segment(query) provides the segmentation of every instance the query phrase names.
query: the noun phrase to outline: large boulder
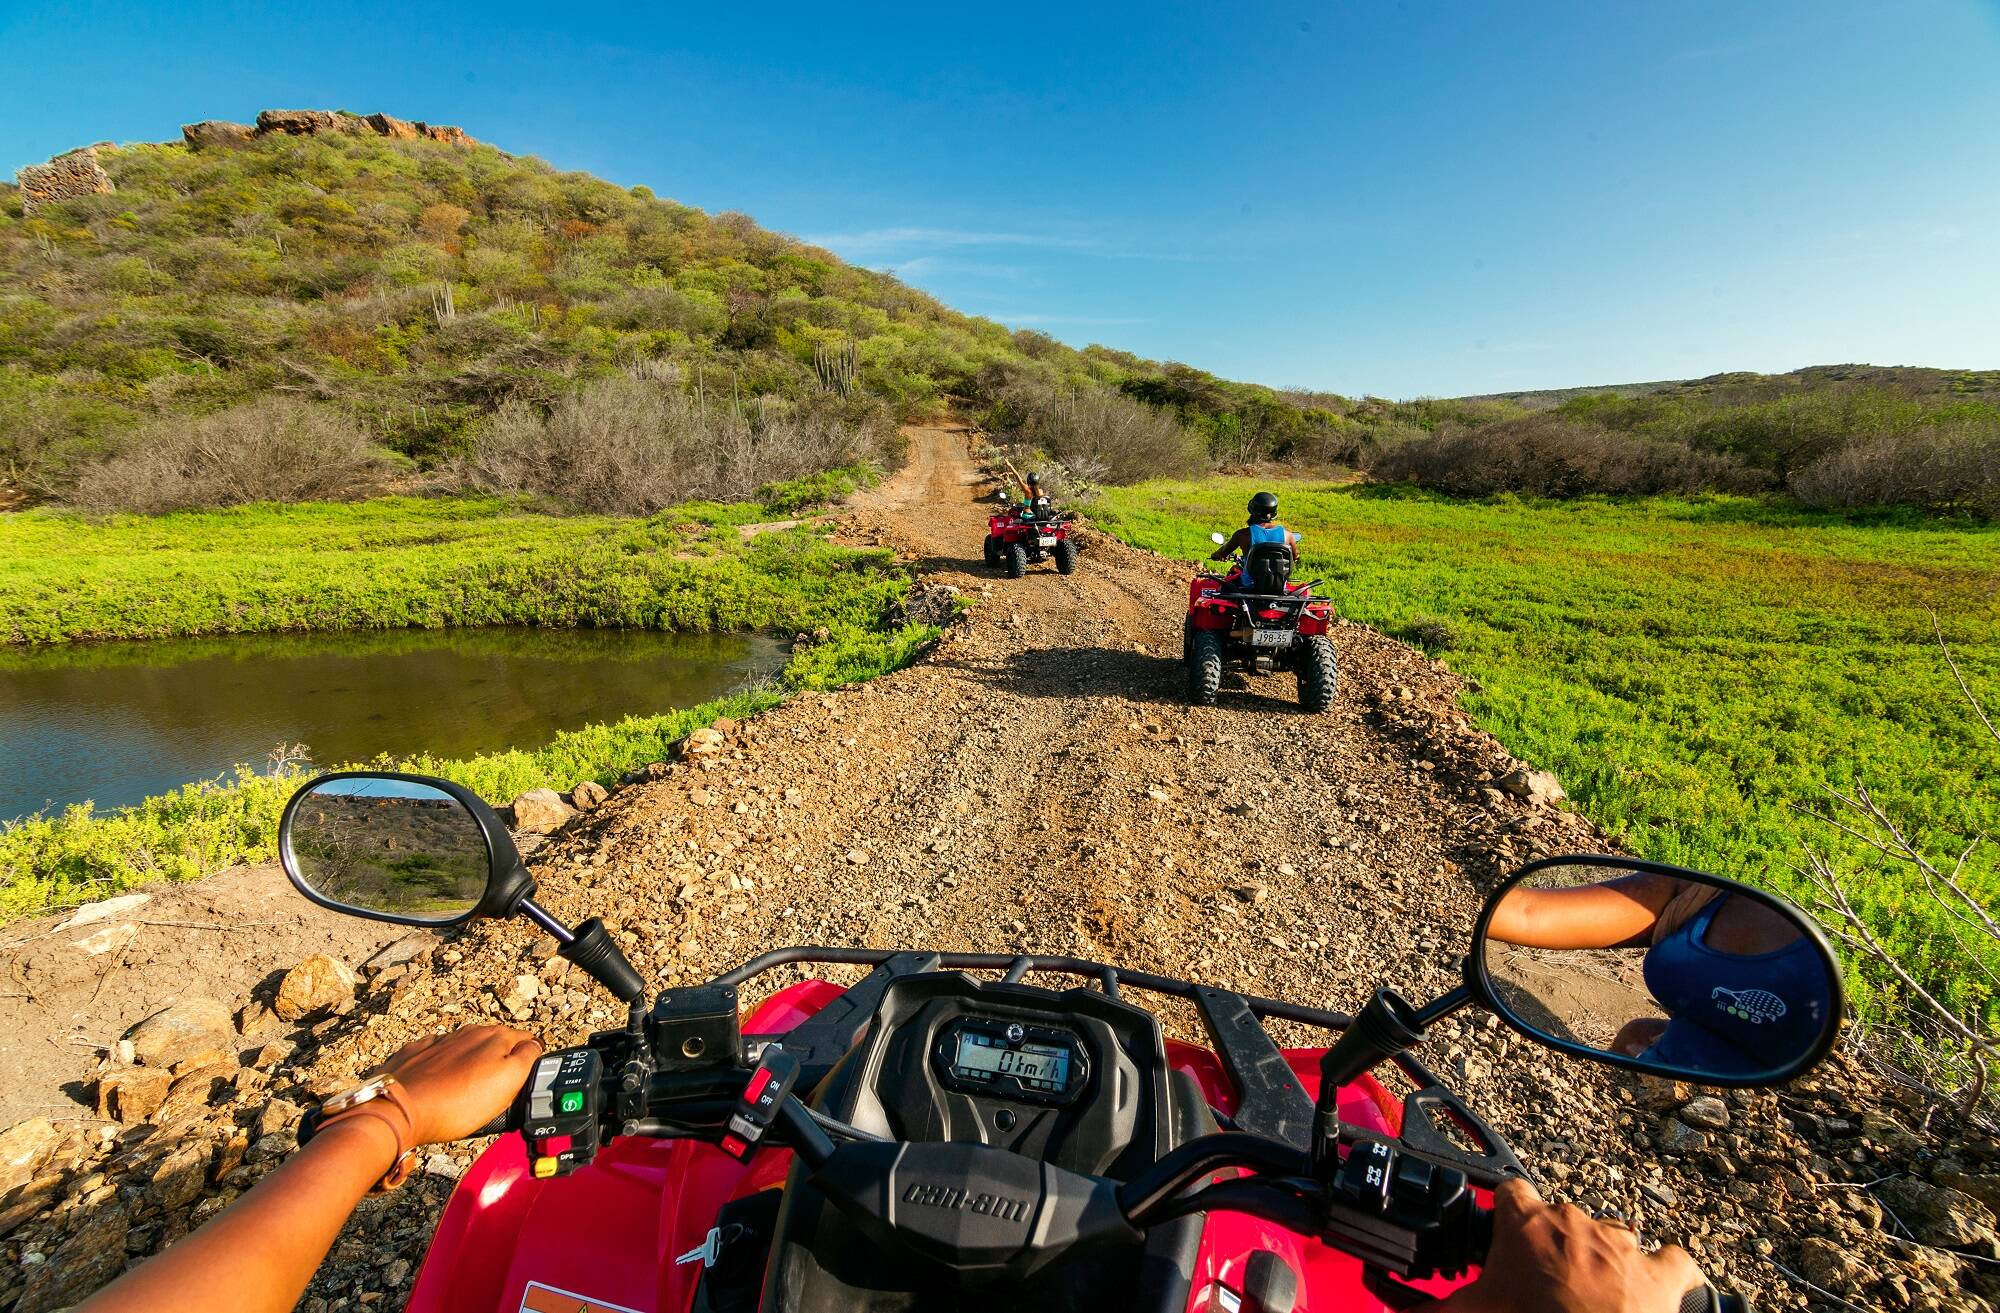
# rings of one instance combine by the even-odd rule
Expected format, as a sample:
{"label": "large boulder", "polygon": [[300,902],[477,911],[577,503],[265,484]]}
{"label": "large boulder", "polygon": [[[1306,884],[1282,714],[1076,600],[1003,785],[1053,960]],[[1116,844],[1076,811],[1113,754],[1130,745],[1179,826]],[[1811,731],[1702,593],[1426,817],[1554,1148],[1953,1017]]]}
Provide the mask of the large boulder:
{"label": "large boulder", "polygon": [[366,115],[365,121],[377,134],[394,139],[415,139],[421,135],[416,124],[381,113]]}
{"label": "large boulder", "polygon": [[1920,1242],[1949,1248],[1976,1245],[1995,1240],[1995,1214],[1971,1195],[1950,1187],[1933,1185],[1916,1178],[1904,1176],[1884,1181],[1874,1190],[1881,1202],[1908,1226]]}
{"label": "large boulder", "polygon": [[575,814],[553,789],[539,788],[525,792],[517,797],[512,804],[515,830],[523,833],[536,834],[547,833],[561,827]]}
{"label": "large boulder", "polygon": [[149,1117],[163,1105],[176,1079],[168,1069],[147,1067],[121,1067],[103,1072],[98,1078],[96,1091],[97,1113],[100,1118],[127,1124],[137,1123]]}
{"label": "large boulder", "polygon": [[100,163],[94,147],[86,147],[54,157],[45,164],[22,167],[16,174],[24,212],[31,213],[43,206],[115,191],[114,185]]}
{"label": "large boulder", "polygon": [[572,805],[579,811],[592,811],[603,803],[608,795],[606,790],[594,781],[584,780],[575,785],[571,791],[570,798]]}
{"label": "large boulder", "polygon": [[357,976],[344,962],[325,954],[315,954],[306,958],[284,975],[273,1003],[273,1011],[282,1020],[295,1021],[332,1008],[352,998]]}
{"label": "large boulder", "polygon": [[235,1048],[236,1034],[229,1006],[213,998],[193,997],[180,1000],[139,1022],[125,1033],[124,1042],[130,1045],[130,1060],[146,1067],[169,1068],[190,1059]]}
{"label": "large boulder", "polygon": [[1493,781],[1494,786],[1511,796],[1537,804],[1552,805],[1563,800],[1566,796],[1557,779],[1552,773],[1534,770],[1526,766],[1521,766],[1502,775]]}
{"label": "large boulder", "polygon": [[257,129],[251,125],[219,120],[209,120],[182,126],[182,133],[186,145],[193,150],[230,149],[253,143],[258,134]]}
{"label": "large boulder", "polygon": [[702,756],[720,754],[725,748],[727,743],[726,736],[720,731],[711,727],[703,727],[692,731],[685,739],[685,750],[689,755]]}
{"label": "large boulder", "polygon": [[261,134],[281,133],[291,135],[312,135],[319,132],[335,131],[338,127],[338,118],[333,112],[321,110],[271,110],[260,111],[256,121],[256,129]]}
{"label": "large boulder", "polygon": [[54,1153],[62,1137],[47,1117],[36,1117],[15,1124],[0,1134],[0,1196],[3,1196],[34,1178]]}

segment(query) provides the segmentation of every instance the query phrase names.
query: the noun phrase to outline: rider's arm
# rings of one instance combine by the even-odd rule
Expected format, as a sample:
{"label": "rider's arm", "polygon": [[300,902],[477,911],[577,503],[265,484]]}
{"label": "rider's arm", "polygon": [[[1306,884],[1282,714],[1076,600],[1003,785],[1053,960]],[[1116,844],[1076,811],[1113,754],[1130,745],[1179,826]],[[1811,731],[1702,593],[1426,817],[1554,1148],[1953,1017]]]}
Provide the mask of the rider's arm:
{"label": "rider's arm", "polygon": [[1217,549],[1208,559],[1218,561],[1224,560],[1247,548],[1249,530],[1246,528],[1239,528],[1225,544]]}
{"label": "rider's arm", "polygon": [[1487,932],[1494,939],[1527,947],[1554,949],[1587,949],[1645,945],[1660,912],[1682,883],[1667,876],[1637,873],[1598,884],[1565,889],[1533,889],[1517,886],[1496,907]]}
{"label": "rider's arm", "polygon": [[[352,1210],[395,1162],[397,1133],[378,1116],[349,1116],[329,1125],[286,1163],[207,1224],[123,1276],[79,1306],[78,1313],[134,1313],[187,1308],[224,1308],[252,1313],[281,1313],[294,1307]],[[418,1041],[397,1052],[381,1069],[402,1084],[401,1100],[411,1112],[415,1143],[425,1144],[463,1138],[502,1112],[527,1078],[542,1047],[525,1033],[498,1026],[478,1026]]]}
{"label": "rider's arm", "polygon": [[1440,1302],[1424,1306],[1422,1313],[1676,1313],[1686,1292],[1703,1284],[1704,1277],[1689,1255],[1678,1246],[1667,1245],[1649,1254],[1640,1248],[1638,1237],[1630,1228],[1594,1219],[1572,1204],[1548,1205],[1526,1181],[1508,1180],[1496,1189],[1493,1239],[1481,1277]]}

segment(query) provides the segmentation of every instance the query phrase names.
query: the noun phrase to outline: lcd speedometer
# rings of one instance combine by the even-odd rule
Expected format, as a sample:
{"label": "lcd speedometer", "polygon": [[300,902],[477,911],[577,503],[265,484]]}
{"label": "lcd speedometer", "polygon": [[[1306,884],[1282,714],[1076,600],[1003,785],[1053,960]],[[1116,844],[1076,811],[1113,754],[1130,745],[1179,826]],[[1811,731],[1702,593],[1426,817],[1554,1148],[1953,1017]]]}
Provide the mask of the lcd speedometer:
{"label": "lcd speedometer", "polygon": [[944,1084],[966,1093],[982,1093],[1034,1102],[1068,1102],[1082,1089],[1089,1064],[1078,1035],[1059,1027],[1031,1026],[989,1017],[963,1017],[944,1028],[933,1051],[935,1070]]}

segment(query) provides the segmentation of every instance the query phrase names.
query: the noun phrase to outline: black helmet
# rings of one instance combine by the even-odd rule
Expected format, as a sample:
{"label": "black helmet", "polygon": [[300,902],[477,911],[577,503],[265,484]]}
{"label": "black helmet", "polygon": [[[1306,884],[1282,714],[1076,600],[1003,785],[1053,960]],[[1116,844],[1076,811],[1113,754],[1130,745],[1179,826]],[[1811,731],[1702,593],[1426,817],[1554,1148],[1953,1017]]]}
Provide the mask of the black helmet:
{"label": "black helmet", "polygon": [[1033,487],[1039,485],[1039,474],[1035,472],[1031,472],[1026,475],[1026,482]]}
{"label": "black helmet", "polygon": [[1258,492],[1249,500],[1248,507],[1249,518],[1253,522],[1267,522],[1275,519],[1278,513],[1278,500],[1275,494],[1268,492]]}

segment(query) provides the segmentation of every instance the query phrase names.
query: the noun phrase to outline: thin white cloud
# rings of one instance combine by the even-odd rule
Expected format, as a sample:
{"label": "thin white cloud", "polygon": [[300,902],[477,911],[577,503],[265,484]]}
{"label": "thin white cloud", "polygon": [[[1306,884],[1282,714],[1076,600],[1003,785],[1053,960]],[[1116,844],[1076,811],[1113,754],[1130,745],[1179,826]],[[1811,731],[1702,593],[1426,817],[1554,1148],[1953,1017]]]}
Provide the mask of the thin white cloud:
{"label": "thin white cloud", "polygon": [[1007,314],[1001,313],[986,316],[1004,324],[1030,326],[1118,326],[1148,323],[1153,321],[1143,317],[1089,316],[1079,316],[1056,314]]}
{"label": "thin white cloud", "polygon": [[804,241],[851,257],[862,258],[904,251],[933,250],[1002,246],[1076,249],[1089,245],[1076,239],[1014,232],[922,227],[892,227],[855,232],[806,235]]}

